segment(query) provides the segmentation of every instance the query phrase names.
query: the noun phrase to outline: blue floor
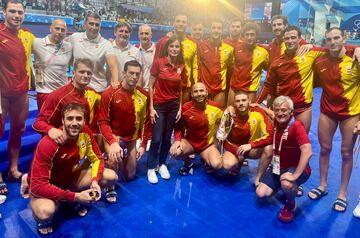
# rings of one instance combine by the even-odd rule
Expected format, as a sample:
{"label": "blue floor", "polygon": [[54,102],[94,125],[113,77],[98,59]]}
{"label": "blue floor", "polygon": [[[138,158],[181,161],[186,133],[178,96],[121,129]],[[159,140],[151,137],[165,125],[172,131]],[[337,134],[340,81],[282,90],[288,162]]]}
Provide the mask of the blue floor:
{"label": "blue floor", "polygon": [[[297,200],[297,209],[295,221],[289,224],[285,224],[277,220],[278,211],[282,207],[284,199],[281,194],[268,200],[260,201],[256,199],[252,183],[255,174],[257,162],[251,161],[249,167],[242,168],[240,178],[232,179],[225,174],[207,175],[198,161],[198,168],[194,170],[194,174],[186,177],[179,176],[177,171],[181,164],[170,158],[169,163],[172,177],[169,181],[159,180],[159,184],[153,186],[147,182],[145,157],[138,164],[137,176],[135,180],[125,184],[121,183],[117,191],[119,195],[118,203],[113,205],[101,202],[91,207],[87,216],[83,218],[77,217],[69,212],[61,212],[56,219],[56,229],[52,237],[220,237],[323,237],[360,237],[360,219],[354,218],[352,212],[358,201],[360,175],[359,162],[354,159],[354,169],[348,192],[348,210],[344,213],[339,213],[332,211],[331,206],[336,197],[339,185],[341,160],[340,153],[340,135],[337,131],[334,142],[329,175],[328,195],[319,201],[312,201],[305,195]],[[13,183],[8,183],[11,191],[6,202],[0,208],[2,215],[0,222],[0,237],[37,237],[35,226],[27,201],[19,197],[19,184]],[[317,120],[319,112],[319,98],[321,91],[316,88],[315,93],[313,125],[310,132],[313,148],[313,157],[311,161],[313,172],[311,177],[304,187],[305,194],[319,183],[318,157],[319,153],[319,146],[317,140]],[[20,167],[25,170],[29,167],[32,151],[39,137],[28,127],[27,132],[23,140],[25,146],[22,152]],[[0,146],[0,170],[4,170],[7,166],[5,152],[6,136]],[[35,102],[31,101],[31,112],[29,118],[33,118],[36,114]]]}

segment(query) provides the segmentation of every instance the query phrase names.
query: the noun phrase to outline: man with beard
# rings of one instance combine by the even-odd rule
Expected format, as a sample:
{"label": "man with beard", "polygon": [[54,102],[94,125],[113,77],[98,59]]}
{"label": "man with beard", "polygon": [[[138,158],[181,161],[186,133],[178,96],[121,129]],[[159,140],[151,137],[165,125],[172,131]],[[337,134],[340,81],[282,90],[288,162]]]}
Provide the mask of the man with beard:
{"label": "man with beard", "polygon": [[199,66],[199,77],[200,81],[204,83],[206,87],[209,94],[209,98],[213,100],[219,104],[223,109],[226,105],[226,94],[227,84],[231,76],[231,72],[233,64],[233,47],[222,40],[223,23],[219,20],[213,20],[211,24],[210,33],[210,38],[201,42],[198,44]]}
{"label": "man with beard", "polygon": [[197,53],[198,49],[197,44],[192,40],[186,36],[186,30],[188,19],[185,14],[180,13],[175,16],[175,19],[173,24],[174,28],[174,31],[169,33],[158,41],[156,45],[155,59],[160,58],[160,53],[163,47],[167,41],[172,35],[176,35],[176,36],[181,42],[183,56],[184,58],[186,75],[182,85],[182,104],[190,100],[190,89],[193,84],[197,82],[199,77]]}
{"label": "man with beard", "polygon": [[254,180],[255,187],[259,184],[260,178],[265,171],[271,161],[272,149],[272,138],[273,128],[270,120],[262,109],[258,107],[254,107],[250,108],[250,100],[247,93],[241,91],[236,94],[233,106],[235,107],[235,115],[230,118],[233,122],[226,138],[223,143],[226,150],[223,156],[223,165],[224,169],[229,170],[231,174],[236,175],[239,171],[242,164],[245,158],[256,159],[260,159],[258,170]]}
{"label": "man with beard", "polygon": [[[29,183],[30,205],[34,217],[37,222],[37,229],[40,234],[46,235],[53,232],[52,221],[53,216],[59,208],[61,202],[66,202],[82,204],[89,204],[97,202],[101,196],[101,186],[108,187],[116,183],[117,179],[115,172],[109,169],[104,169],[104,162],[99,149],[90,130],[85,124],[85,109],[81,104],[75,103],[70,103],[63,108],[61,114],[62,122],[63,126],[59,128],[63,133],[65,139],[62,144],[58,144],[48,136],[43,137],[38,144],[33,159],[30,173],[28,179]],[[88,213],[86,207],[81,206],[77,208],[78,216],[84,216]]]}
{"label": "man with beard", "polygon": [[134,60],[139,61],[139,49],[133,45],[129,42],[130,36],[132,32],[132,28],[130,24],[124,21],[117,24],[114,29],[115,40],[112,42],[113,50],[117,56],[117,60],[119,68],[119,78],[121,74],[121,73],[124,69],[124,67],[125,63],[131,60]]}
{"label": "man with beard", "polygon": [[182,175],[187,175],[193,167],[193,164],[191,160],[188,156],[197,152],[207,164],[214,169],[220,169],[222,165],[221,155],[216,146],[215,139],[216,141],[215,134],[223,112],[215,103],[207,99],[208,94],[205,85],[199,82],[193,85],[191,91],[192,101],[185,103],[182,108],[182,113],[180,121],[175,125],[174,134],[174,142],[170,149],[170,154],[176,158],[184,160],[184,166],[178,171]]}
{"label": "man with beard", "polygon": [[105,65],[107,64],[111,73],[111,84],[114,86],[119,84],[119,73],[122,69],[119,68],[116,57],[115,53],[113,50],[110,42],[101,36],[100,31],[101,18],[98,14],[94,13],[90,13],[85,17],[84,26],[87,31],[74,33],[68,38],[73,47],[73,57],[75,61],[78,58],[85,58],[89,59],[93,62],[94,66],[93,73],[93,78],[91,81],[89,86],[93,88],[97,92],[102,93],[109,85],[110,80],[106,76]]}
{"label": "man with beard", "polygon": [[262,70],[267,70],[269,63],[269,55],[267,50],[257,44],[257,37],[259,33],[259,29],[258,25],[254,22],[249,22],[244,25],[243,29],[244,35],[244,40],[234,45],[234,55],[235,61],[230,82],[230,88],[229,92],[228,105],[232,105],[236,92],[241,91],[247,92],[251,103],[255,102],[256,98],[256,94],[260,86],[260,81]]}
{"label": "man with beard", "polygon": [[[288,26],[288,20],[287,16],[279,15],[274,15],[271,20],[272,30],[275,36],[275,38],[269,44],[266,48],[268,50],[269,54],[269,61],[272,63],[282,55],[285,53],[286,47],[283,38],[283,32]],[[312,45],[307,43],[304,39],[301,38],[299,43],[301,47],[300,46],[298,55],[302,55],[309,51],[312,47]]]}
{"label": "man with beard", "polygon": [[271,163],[271,167],[269,167],[260,179],[260,183],[256,190],[256,194],[258,198],[264,198],[273,196],[280,188],[285,193],[286,197],[286,203],[279,213],[278,218],[284,222],[289,222],[293,220],[296,206],[295,201],[298,186],[307,181],[311,173],[309,162],[312,154],[312,150],[310,140],[302,122],[293,117],[293,112],[294,108],[292,100],[286,96],[279,96],[274,100],[273,105],[275,116],[275,123],[273,139],[273,157]]}
{"label": "man with beard", "polygon": [[57,89],[67,84],[68,82],[67,68],[72,56],[72,46],[70,42],[64,40],[67,33],[67,26],[64,20],[60,19],[54,19],[50,27],[50,34],[44,38],[35,38],[33,46],[33,52],[35,56],[35,61],[34,65],[35,71],[35,83],[37,95],[37,101],[38,109],[39,111],[46,100],[47,95]]}
{"label": "man with beard", "polygon": [[144,88],[147,92],[149,89],[150,70],[153,63],[154,58],[156,50],[155,45],[156,44],[152,42],[152,31],[150,26],[146,24],[144,24],[139,27],[138,36],[140,43],[139,43],[135,45],[139,50],[139,61],[142,67],[142,79],[140,79],[140,86]]}

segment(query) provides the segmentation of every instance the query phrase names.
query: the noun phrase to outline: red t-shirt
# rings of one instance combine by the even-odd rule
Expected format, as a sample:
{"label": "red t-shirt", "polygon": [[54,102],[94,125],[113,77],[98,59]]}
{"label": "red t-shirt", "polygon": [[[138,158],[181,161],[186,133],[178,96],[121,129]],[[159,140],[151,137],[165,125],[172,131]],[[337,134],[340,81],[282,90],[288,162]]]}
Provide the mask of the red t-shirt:
{"label": "red t-shirt", "polygon": [[167,57],[164,57],[156,59],[152,66],[150,72],[151,75],[156,78],[153,100],[154,105],[162,104],[174,100],[179,99],[180,95],[181,88],[181,84],[182,80],[185,80],[185,70],[183,64],[173,66]]}
{"label": "red t-shirt", "polygon": [[[280,168],[285,169],[293,167],[296,168],[299,163],[301,153],[300,146],[304,144],[310,143],[308,135],[302,122],[296,119],[289,128],[287,138],[283,140],[281,149],[280,154]],[[274,154],[279,154],[278,149],[282,135],[288,124],[282,126],[277,126],[276,129],[277,129],[275,137],[275,149]],[[311,171],[309,164],[308,164],[304,172],[310,175]]]}

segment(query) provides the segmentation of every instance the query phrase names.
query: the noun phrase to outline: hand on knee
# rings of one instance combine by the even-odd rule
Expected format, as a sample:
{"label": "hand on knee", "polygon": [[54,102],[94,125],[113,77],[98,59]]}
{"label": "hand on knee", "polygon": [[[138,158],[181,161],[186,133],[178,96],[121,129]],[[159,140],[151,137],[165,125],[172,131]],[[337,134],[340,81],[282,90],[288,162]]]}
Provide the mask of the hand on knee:
{"label": "hand on knee", "polygon": [[269,188],[265,188],[263,184],[261,184],[257,187],[256,192],[256,196],[259,198],[266,198],[272,196],[273,192],[273,190]]}
{"label": "hand on knee", "polygon": [[281,181],[281,187],[284,192],[293,192],[295,193],[297,187],[295,183],[296,182],[291,182],[286,180],[282,180],[284,181]]}

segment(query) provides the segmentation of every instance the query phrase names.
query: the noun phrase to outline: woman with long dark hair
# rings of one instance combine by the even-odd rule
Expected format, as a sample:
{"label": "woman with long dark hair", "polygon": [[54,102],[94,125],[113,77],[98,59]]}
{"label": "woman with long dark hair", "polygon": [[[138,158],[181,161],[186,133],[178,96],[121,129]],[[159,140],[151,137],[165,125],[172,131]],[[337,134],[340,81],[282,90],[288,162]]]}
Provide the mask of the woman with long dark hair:
{"label": "woman with long dark hair", "polygon": [[[185,74],[184,62],[182,53],[181,42],[176,36],[171,36],[165,44],[160,53],[160,57],[154,61],[151,70],[151,76],[149,82],[150,110],[150,117],[153,125],[152,138],[148,160],[148,171],[147,173],[149,182],[155,184],[159,181],[155,172],[157,171],[163,179],[169,179],[170,175],[166,165],[166,159],[169,153],[171,136],[174,125],[175,122],[180,119],[181,111],[181,97],[182,95],[181,84]],[[158,162],[157,160],[159,151],[160,151]]]}

